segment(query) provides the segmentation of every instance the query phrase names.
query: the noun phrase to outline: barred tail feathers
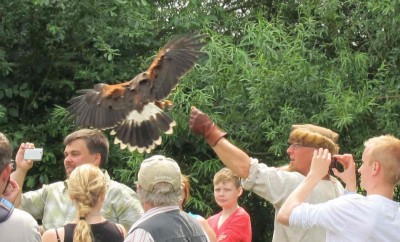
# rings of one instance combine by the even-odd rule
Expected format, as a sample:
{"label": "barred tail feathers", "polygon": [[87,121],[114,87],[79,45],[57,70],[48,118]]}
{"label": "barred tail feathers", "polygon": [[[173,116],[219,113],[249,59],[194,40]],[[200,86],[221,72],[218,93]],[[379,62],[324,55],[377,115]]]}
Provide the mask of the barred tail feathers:
{"label": "barred tail feathers", "polygon": [[145,152],[149,153],[158,145],[160,145],[162,140],[160,130],[167,134],[173,134],[173,128],[177,124],[159,108],[153,103],[149,103],[144,106],[142,111],[132,110],[125,120],[112,130],[111,134],[115,136],[114,144],[119,144],[121,149],[127,148],[131,151],[137,150],[141,153]]}

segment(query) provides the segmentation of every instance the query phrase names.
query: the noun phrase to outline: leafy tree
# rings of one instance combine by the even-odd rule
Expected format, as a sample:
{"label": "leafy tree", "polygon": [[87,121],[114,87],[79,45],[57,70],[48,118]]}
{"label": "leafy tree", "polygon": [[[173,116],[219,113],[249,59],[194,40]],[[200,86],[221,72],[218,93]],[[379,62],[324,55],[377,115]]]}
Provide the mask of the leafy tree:
{"label": "leafy tree", "polygon": [[[15,148],[23,141],[32,141],[45,148],[44,162],[37,163],[29,174],[25,189],[33,189],[50,182],[64,178],[64,171],[61,165],[64,136],[76,128],[71,121],[65,119],[67,102],[78,89],[89,88],[98,82],[115,83],[128,80],[148,66],[158,49],[174,35],[194,31],[208,34],[209,43],[205,48],[209,58],[201,60],[197,66],[183,78],[174,93],[169,98],[175,103],[169,113],[178,123],[173,135],[163,137],[163,144],[152,153],[173,157],[180,163],[183,172],[191,176],[192,194],[188,209],[206,216],[218,211],[212,193],[212,176],[223,166],[203,139],[190,133],[188,126],[188,116],[191,106],[196,106],[210,115],[215,122],[229,133],[229,138],[252,156],[271,166],[279,166],[287,163],[287,136],[293,123],[314,123],[333,129],[340,134],[341,153],[353,153],[356,159],[360,159],[364,140],[376,135],[391,133],[399,138],[400,88],[399,73],[400,62],[399,19],[400,0],[364,1],[359,0],[303,1],[218,0],[156,1],[91,0],[87,1],[66,0],[27,0],[17,1],[3,0],[0,4],[0,130],[9,136]],[[272,238],[274,210],[270,203],[247,191],[240,202],[252,216],[254,241],[268,241]],[[108,168],[114,178],[133,187],[140,162],[150,154],[131,153],[112,144]],[[400,192],[396,190],[395,199],[399,202]]]}

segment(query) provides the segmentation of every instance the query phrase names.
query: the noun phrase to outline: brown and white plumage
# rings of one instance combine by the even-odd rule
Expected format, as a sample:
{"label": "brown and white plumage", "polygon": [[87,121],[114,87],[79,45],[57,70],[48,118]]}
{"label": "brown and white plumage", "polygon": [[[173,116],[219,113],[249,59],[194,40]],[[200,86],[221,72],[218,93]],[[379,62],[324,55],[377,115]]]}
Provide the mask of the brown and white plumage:
{"label": "brown and white plumage", "polygon": [[141,73],[137,75],[130,81],[113,85],[102,83],[96,84],[93,89],[85,89],[77,91],[80,95],[71,99],[69,110],[71,116],[75,117],[75,124],[78,126],[102,129],[112,129],[111,134],[115,135],[115,143],[120,144],[121,149],[128,147],[131,151],[136,150],[140,152],[151,152],[157,145],[161,144],[161,137],[160,130],[168,134],[172,133],[172,128],[176,125],[175,121],[166,115],[163,110],[158,107],[176,86],[180,78],[191,69],[203,53],[200,49],[207,43],[202,40],[205,36],[188,34],[179,38],[175,38],[169,42],[160,50],[147,71]]}

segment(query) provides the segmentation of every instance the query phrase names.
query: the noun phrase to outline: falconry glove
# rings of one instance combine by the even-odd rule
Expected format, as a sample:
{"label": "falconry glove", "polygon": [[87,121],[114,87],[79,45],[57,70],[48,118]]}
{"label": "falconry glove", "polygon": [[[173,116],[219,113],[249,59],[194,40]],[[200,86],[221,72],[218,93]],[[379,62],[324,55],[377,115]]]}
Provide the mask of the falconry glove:
{"label": "falconry glove", "polygon": [[227,133],[220,129],[209,117],[209,116],[204,113],[198,109],[194,107],[192,107],[189,124],[190,128],[194,133],[202,135],[206,140],[212,147],[216,145],[220,139],[228,135],[227,134]]}

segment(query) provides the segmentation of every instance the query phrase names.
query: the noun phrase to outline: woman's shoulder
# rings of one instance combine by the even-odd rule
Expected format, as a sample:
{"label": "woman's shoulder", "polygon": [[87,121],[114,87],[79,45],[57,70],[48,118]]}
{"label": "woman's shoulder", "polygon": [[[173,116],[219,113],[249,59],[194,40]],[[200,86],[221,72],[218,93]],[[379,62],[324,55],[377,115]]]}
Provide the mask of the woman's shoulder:
{"label": "woman's shoulder", "polygon": [[124,239],[126,235],[126,231],[123,225],[114,223],[106,220],[104,222],[96,224],[92,224],[92,231],[95,235],[96,237],[96,234],[101,234],[113,237],[121,235]]}
{"label": "woman's shoulder", "polygon": [[64,228],[62,227],[60,228],[56,228],[47,230],[43,233],[42,238],[42,242],[56,242],[63,241],[64,233]]}

